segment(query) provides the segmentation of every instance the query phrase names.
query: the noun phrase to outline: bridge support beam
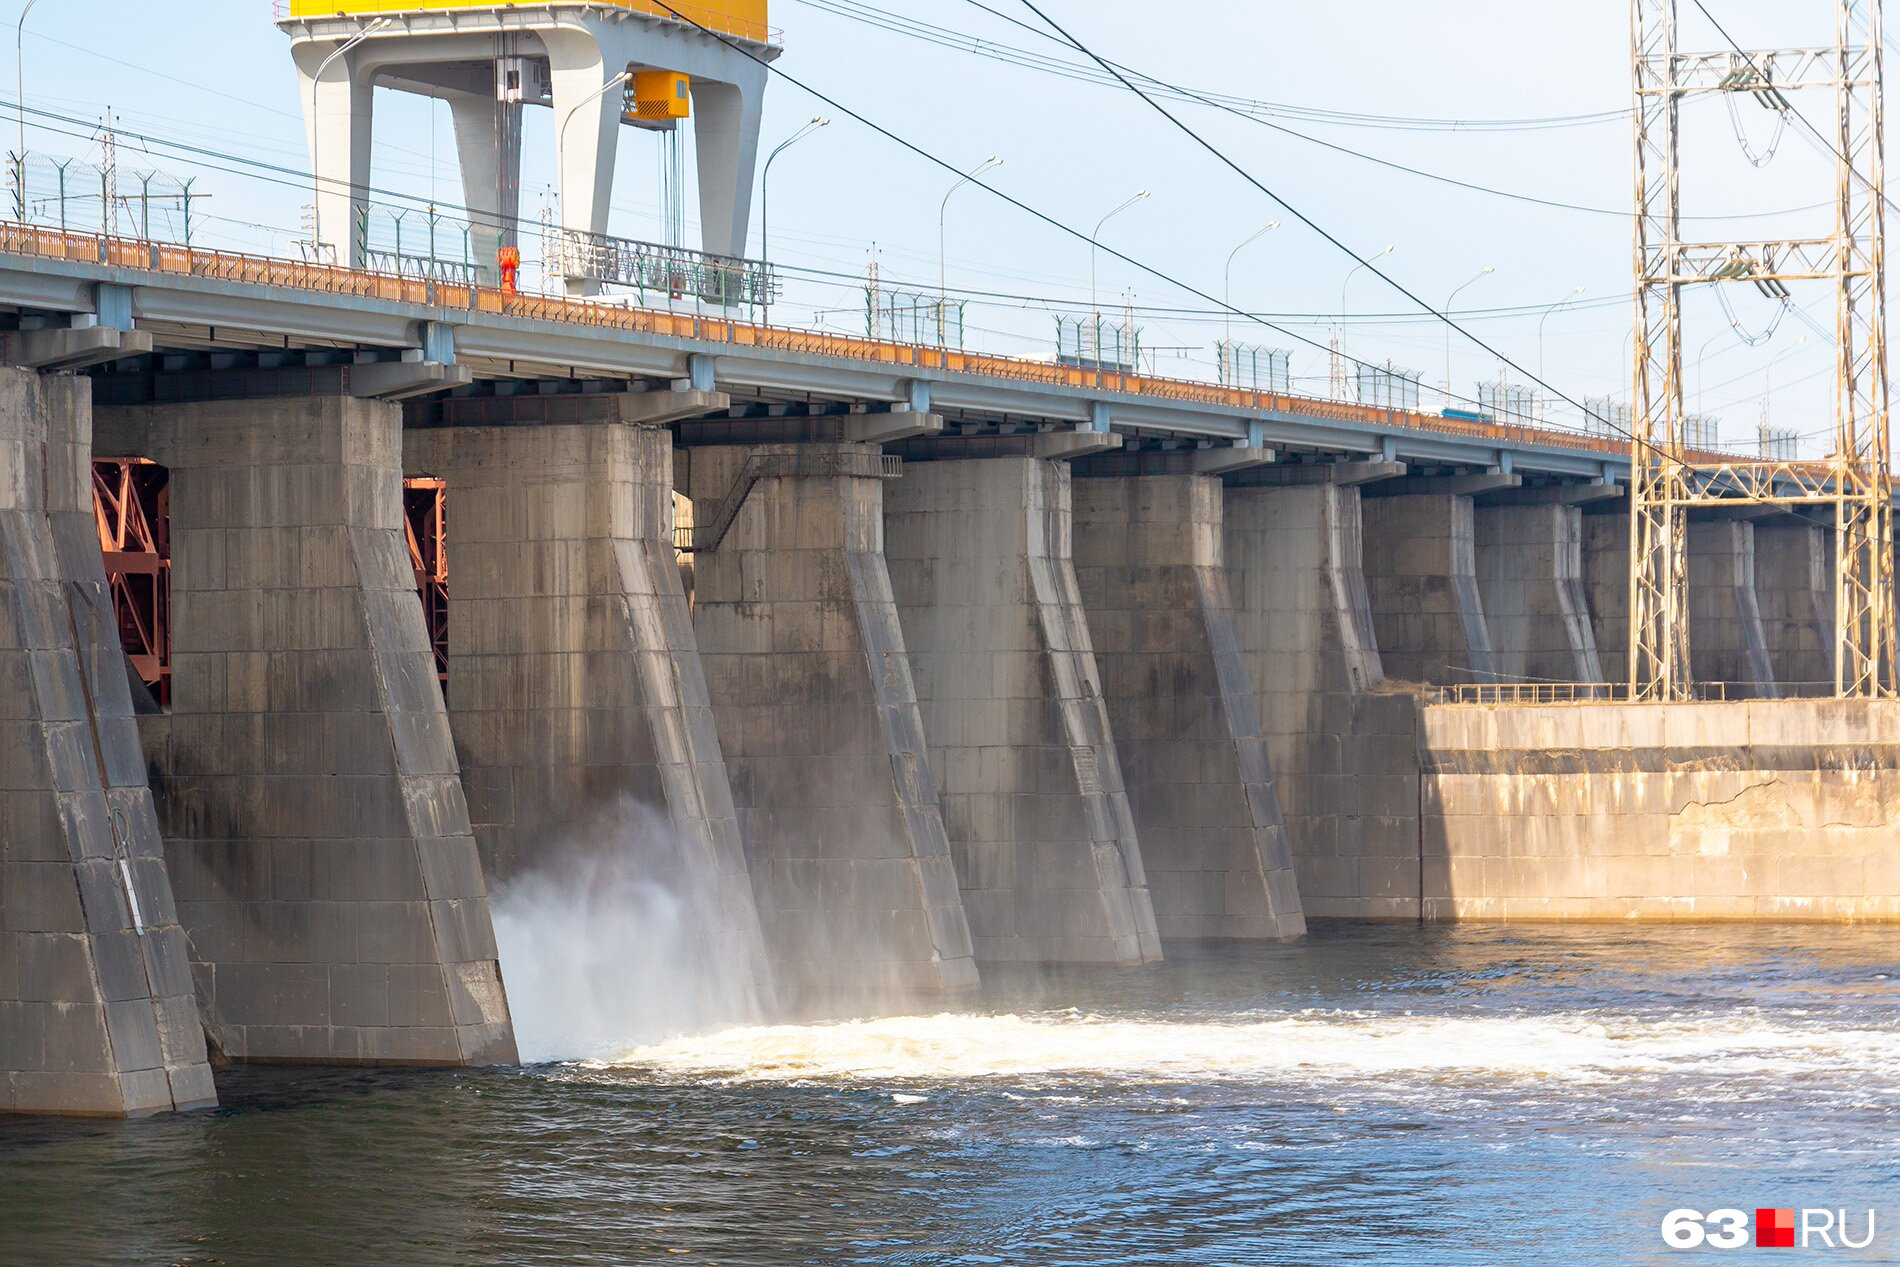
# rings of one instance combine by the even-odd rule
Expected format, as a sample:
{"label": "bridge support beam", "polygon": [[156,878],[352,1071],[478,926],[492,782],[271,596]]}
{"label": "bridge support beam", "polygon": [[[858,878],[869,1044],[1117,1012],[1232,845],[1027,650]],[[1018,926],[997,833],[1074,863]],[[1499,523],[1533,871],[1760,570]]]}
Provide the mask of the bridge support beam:
{"label": "bridge support beam", "polygon": [[1481,507],[1476,510],[1476,557],[1485,623],[1493,642],[1496,670],[1505,681],[1595,683],[1604,680],[1583,580],[1582,513],[1574,506],[1549,504]]}
{"label": "bridge support beam", "polygon": [[1496,661],[1477,578],[1475,512],[1470,496],[1434,493],[1364,499],[1364,564],[1374,625],[1385,671],[1396,680],[1446,685],[1496,680]]}
{"label": "bridge support beam", "polygon": [[1347,918],[1417,918],[1419,893],[1417,707],[1411,695],[1378,691],[1384,675],[1362,564],[1362,514],[1359,488],[1315,482],[1306,486],[1228,488],[1225,497],[1224,543],[1241,645],[1254,686],[1293,854],[1306,915]]}
{"label": "bridge support beam", "polygon": [[1303,935],[1305,920],[1251,678],[1244,658],[1223,562],[1221,480],[1207,475],[1078,478],[1074,494],[1074,558],[1138,831],[1162,938],[1277,939]]}
{"label": "bridge support beam", "polygon": [[0,1112],[125,1116],[214,1105],[215,1094],[193,996],[186,939],[177,914],[139,746],[125,664],[92,510],[90,389],[86,379],[0,368],[0,603],[0,942]]}
{"label": "bridge support beam", "polygon": [[694,622],[745,835],[767,945],[781,989],[818,1006],[855,1003],[882,990],[937,992],[975,988],[977,976],[970,934],[937,798],[913,681],[884,555],[883,484],[887,461],[873,448],[849,444],[692,448],[683,466],[701,537],[694,561]]}
{"label": "bridge support beam", "polygon": [[1830,691],[1834,680],[1834,634],[1835,608],[1831,532],[1825,526],[1792,518],[1754,522],[1756,592],[1770,665],[1778,685],[1812,694]]}
{"label": "bridge support beam", "polygon": [[400,407],[337,396],[159,406],[121,411],[120,432],[151,436],[152,455],[171,468],[173,711],[152,737],[155,789],[182,920],[191,937],[199,1001],[208,1033],[228,1058],[257,1061],[445,1066],[513,1062],[515,1049],[481,874],[433,659],[402,537]]}
{"label": "bridge support beam", "polygon": [[1161,957],[1155,917],[1071,556],[1071,482],[1066,463],[1020,457],[914,463],[885,492],[887,551],[947,828],[979,961],[1144,963]]}
{"label": "bridge support beam", "polygon": [[1773,698],[1778,694],[1773,666],[1770,660],[1756,585],[1755,523],[1737,518],[1690,523],[1688,546],[1691,660],[1697,681],[1724,684],[1730,697]]}
{"label": "bridge support beam", "polygon": [[686,958],[736,997],[698,1000],[724,1018],[745,1014],[764,966],[757,918],[733,802],[673,542],[673,456],[670,432],[622,422],[641,396],[580,398],[598,414],[595,422],[571,425],[439,427],[405,433],[407,469],[446,480],[450,530],[449,701],[464,787],[487,876],[496,884],[587,859],[624,855],[640,878],[659,887],[682,905]]}

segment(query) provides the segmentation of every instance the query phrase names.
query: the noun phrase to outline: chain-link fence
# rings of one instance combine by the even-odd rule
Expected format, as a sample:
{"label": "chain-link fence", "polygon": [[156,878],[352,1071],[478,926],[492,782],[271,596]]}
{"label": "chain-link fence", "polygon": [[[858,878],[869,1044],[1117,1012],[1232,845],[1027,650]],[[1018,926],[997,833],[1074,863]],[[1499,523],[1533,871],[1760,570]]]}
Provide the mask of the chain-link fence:
{"label": "chain-link fence", "polygon": [[1415,409],[1419,407],[1422,372],[1400,367],[1389,361],[1383,365],[1358,364],[1356,368],[1357,398],[1362,405],[1392,409]]}
{"label": "chain-link fence", "polygon": [[195,211],[205,195],[194,191],[194,179],[182,179],[162,171],[112,162],[103,164],[32,152],[24,157],[7,154],[7,214],[16,221],[54,228],[66,232],[192,244]]}
{"label": "chain-link fence", "polygon": [[1068,317],[1057,315],[1057,363],[1084,368],[1131,373],[1139,372],[1140,330],[1130,322],[1112,323],[1098,315],[1089,317]]}
{"label": "chain-link fence", "polygon": [[1224,386],[1277,394],[1290,393],[1290,352],[1286,350],[1236,342],[1220,341],[1217,345],[1220,384]]}
{"label": "chain-link fence", "polygon": [[964,346],[964,303],[937,295],[903,290],[873,289],[867,287],[867,332],[870,338],[895,342],[960,349]]}

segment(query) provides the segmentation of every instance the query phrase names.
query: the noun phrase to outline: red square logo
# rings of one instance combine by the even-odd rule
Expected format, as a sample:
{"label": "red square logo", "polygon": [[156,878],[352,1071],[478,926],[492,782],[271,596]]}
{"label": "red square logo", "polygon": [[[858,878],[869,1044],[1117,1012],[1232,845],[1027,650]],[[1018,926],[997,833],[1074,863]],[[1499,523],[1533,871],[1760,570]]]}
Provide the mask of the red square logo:
{"label": "red square logo", "polygon": [[1795,1211],[1791,1209],[1757,1209],[1755,1243],[1757,1247],[1778,1248],[1792,1248],[1795,1244]]}

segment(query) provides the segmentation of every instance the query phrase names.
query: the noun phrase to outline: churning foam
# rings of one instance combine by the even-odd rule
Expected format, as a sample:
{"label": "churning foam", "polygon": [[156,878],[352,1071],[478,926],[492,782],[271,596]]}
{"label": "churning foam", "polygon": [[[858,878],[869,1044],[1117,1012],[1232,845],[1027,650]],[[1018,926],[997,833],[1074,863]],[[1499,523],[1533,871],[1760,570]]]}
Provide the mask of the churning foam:
{"label": "churning foam", "polygon": [[986,1078],[1048,1082],[1100,1078],[1164,1082],[1317,1080],[1459,1076],[1592,1080],[1644,1073],[1692,1072],[1704,1076],[1849,1069],[1889,1082],[1900,1058],[1900,1031],[1796,1029],[1742,1017],[1718,1020],[1612,1021],[1582,1015],[1441,1017],[1335,1012],[1310,1012],[1243,1023],[1185,1023],[1075,1015],[938,1015],[803,1026],[747,1027],[641,1046],[594,1067],[624,1068],[659,1076],[732,1081],[884,1081],[933,1083]]}

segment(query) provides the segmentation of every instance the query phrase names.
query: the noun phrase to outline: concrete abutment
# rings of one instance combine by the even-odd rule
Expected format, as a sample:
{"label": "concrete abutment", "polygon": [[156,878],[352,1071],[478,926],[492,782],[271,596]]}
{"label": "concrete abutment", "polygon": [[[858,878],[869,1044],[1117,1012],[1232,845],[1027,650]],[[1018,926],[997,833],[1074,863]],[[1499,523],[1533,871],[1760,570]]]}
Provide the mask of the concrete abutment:
{"label": "concrete abutment", "polygon": [[209,1106],[216,1098],[193,994],[186,932],[180,925],[146,775],[91,503],[91,386],[82,378],[0,368],[0,541],[6,565],[0,577],[0,872],[0,1111],[121,1117]]}
{"label": "concrete abutment", "polygon": [[1074,486],[1074,560],[1162,937],[1211,940],[1290,938],[1305,933],[1305,913],[1223,559],[1223,497],[1218,476],[1166,475],[1078,477]]}
{"label": "concrete abutment", "polygon": [[1071,474],[1064,463],[1021,456],[910,464],[885,493],[887,555],[978,960],[1136,964],[1160,958],[1156,920],[1071,555]]}
{"label": "concrete abutment", "polygon": [[1413,919],[1419,914],[1419,782],[1416,739],[1417,701],[1410,695],[1380,691],[1384,676],[1362,565],[1361,497],[1357,487],[1313,483],[1299,486],[1236,486],[1226,490],[1224,540],[1242,652],[1249,667],[1296,866],[1303,907],[1309,917]]}
{"label": "concrete abutment", "polygon": [[110,430],[170,467],[173,706],[169,717],[148,719],[148,757],[181,919],[190,936],[199,1005],[207,1031],[226,1057],[251,1061],[446,1066],[513,1062],[515,1049],[480,868],[438,680],[402,535],[400,407],[338,395],[114,409]]}
{"label": "concrete abutment", "polygon": [[[473,826],[490,883],[500,887],[525,874],[575,874],[604,865],[656,886],[682,905],[682,956],[726,988],[756,997],[766,966],[739,825],[674,548],[672,435],[663,428],[630,425],[620,415],[638,397],[605,395],[567,399],[586,420],[544,425],[456,425],[410,430],[404,442],[408,470],[445,479],[452,583],[448,621],[450,717]],[[496,402],[469,401],[471,415]]]}
{"label": "concrete abutment", "polygon": [[1374,628],[1386,674],[1399,681],[1443,685],[1496,681],[1497,663],[1478,580],[1475,509],[1469,495],[1422,493],[1363,499],[1364,567]]}
{"label": "concrete abutment", "polygon": [[1594,683],[1604,680],[1584,579],[1582,511],[1574,506],[1530,504],[1477,508],[1475,514],[1478,579],[1484,619],[1492,641],[1495,671],[1503,682]]}
{"label": "concrete abutment", "polygon": [[972,942],[944,824],[884,552],[883,517],[887,460],[873,447],[849,443],[693,448],[681,460],[684,489],[695,505],[694,624],[745,837],[759,913],[779,984],[792,997],[830,1006],[888,992],[961,992],[978,983]]}

